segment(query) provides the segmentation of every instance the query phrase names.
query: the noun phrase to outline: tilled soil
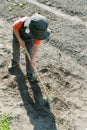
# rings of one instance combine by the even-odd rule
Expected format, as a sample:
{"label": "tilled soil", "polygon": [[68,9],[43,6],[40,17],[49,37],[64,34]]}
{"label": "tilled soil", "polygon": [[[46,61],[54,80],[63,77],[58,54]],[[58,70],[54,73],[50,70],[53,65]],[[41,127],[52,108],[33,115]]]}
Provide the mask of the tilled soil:
{"label": "tilled soil", "polygon": [[38,1],[45,4],[46,5],[53,7],[56,7],[59,11],[59,9],[63,12],[67,14],[70,14],[71,16],[75,16],[75,15],[80,17],[82,19],[86,21],[87,21],[87,0],[36,0]]}
{"label": "tilled soil", "polygon": [[[23,7],[19,7],[19,2],[16,0],[11,1],[7,0],[2,0],[4,1],[0,1],[0,42],[1,40],[0,49],[0,74],[1,72],[0,79],[0,110],[0,114],[12,112],[12,117],[11,130],[28,130],[26,129],[34,130],[87,130],[87,86],[86,88],[87,80],[87,48],[86,50],[87,42],[87,29],[86,18],[87,18],[86,14],[87,0],[81,1],[69,1],[67,4],[67,1],[62,1],[58,0],[52,1],[38,1],[46,4],[46,6],[36,1],[25,0]],[[40,47],[36,61],[36,66],[43,82],[46,87],[46,89],[51,98],[49,105],[44,105],[45,99],[45,95],[42,88],[40,84],[35,84],[33,85],[29,83],[26,77],[24,51],[21,47],[21,52],[20,67],[19,67],[11,73],[8,72],[8,66],[10,62],[11,54],[12,25],[14,21],[20,17],[25,15],[30,16],[36,12],[40,13],[44,15],[48,18],[49,22],[49,27],[51,31],[50,38],[46,45],[42,42]],[[40,102],[39,105],[34,99],[34,97],[38,98]],[[13,7],[11,11],[9,11],[9,6]],[[72,13],[73,12],[79,12],[77,13]]]}

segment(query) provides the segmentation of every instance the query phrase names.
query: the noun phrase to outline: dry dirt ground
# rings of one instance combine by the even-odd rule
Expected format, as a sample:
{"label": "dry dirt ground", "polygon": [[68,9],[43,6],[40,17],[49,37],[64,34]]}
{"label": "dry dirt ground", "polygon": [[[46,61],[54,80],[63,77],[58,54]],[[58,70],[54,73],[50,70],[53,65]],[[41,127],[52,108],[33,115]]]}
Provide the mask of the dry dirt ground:
{"label": "dry dirt ground", "polygon": [[[8,113],[12,112],[12,117],[11,130],[87,130],[87,22],[86,24],[87,18],[87,0],[69,0],[67,3],[67,0],[37,0],[42,3],[39,3],[36,1],[27,0],[23,1],[24,3],[23,7],[19,7],[19,2],[16,0],[0,0],[0,114]],[[47,105],[42,105],[45,101],[45,95],[42,90],[40,84],[30,85],[26,77],[25,64],[25,54],[23,49],[21,48],[20,68],[18,68],[11,73],[8,72],[8,66],[10,62],[11,56],[11,50],[12,28],[12,23],[22,15],[30,16],[36,12],[41,13],[47,17],[49,21],[49,27],[51,31],[51,35],[49,40],[47,44],[42,43],[40,47],[38,55],[36,61],[36,66],[43,82],[46,87],[46,89],[51,98],[51,100],[48,107]],[[40,104],[36,103],[34,99],[35,95],[39,100],[41,100]],[[13,7],[11,11],[9,11],[9,6]]]}

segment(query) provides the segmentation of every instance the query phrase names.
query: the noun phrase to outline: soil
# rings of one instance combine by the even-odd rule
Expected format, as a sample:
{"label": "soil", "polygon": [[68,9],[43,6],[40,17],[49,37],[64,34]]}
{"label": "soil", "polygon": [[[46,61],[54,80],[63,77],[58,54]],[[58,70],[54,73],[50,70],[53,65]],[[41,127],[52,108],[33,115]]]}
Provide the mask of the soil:
{"label": "soil", "polygon": [[[35,1],[27,0],[23,1],[23,5],[21,8],[19,5],[22,1],[18,2],[17,0],[0,0],[0,60],[0,85],[0,114],[12,113],[12,117],[11,130],[71,130],[87,130],[87,47],[86,49],[87,43],[87,0],[69,0],[67,3],[67,0],[41,0]],[[44,85],[45,85],[48,94],[51,98],[49,104],[46,103],[46,96],[40,84],[30,84],[27,79],[26,75],[25,62],[25,52],[21,47],[21,52],[20,67],[17,68],[10,73],[8,70],[8,66],[10,62],[11,58],[11,51],[12,29],[12,24],[21,16],[30,16],[37,12],[46,16],[49,22],[49,29],[51,30],[51,34],[49,40],[43,42],[40,46],[38,54],[36,60],[36,66]],[[36,102],[36,99],[38,99],[39,103]],[[9,6],[13,7],[9,10]]]}

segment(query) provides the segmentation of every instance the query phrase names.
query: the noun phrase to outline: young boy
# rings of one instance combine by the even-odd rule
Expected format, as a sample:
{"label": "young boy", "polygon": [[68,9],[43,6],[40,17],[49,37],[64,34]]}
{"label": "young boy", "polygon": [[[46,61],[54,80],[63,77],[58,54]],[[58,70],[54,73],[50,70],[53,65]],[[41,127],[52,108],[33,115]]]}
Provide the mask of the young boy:
{"label": "young boy", "polygon": [[36,55],[38,51],[38,50],[41,40],[44,40],[48,38],[50,34],[50,33],[47,28],[48,28],[48,22],[46,18],[46,17],[43,16],[39,14],[34,14],[33,16],[29,17],[23,17],[16,21],[13,25],[13,40],[12,45],[13,51],[12,53],[11,66],[10,65],[8,69],[11,70],[19,65],[20,53],[20,46],[24,48],[26,46],[27,49],[31,57],[31,64],[29,61],[26,55],[26,70],[29,81],[34,82],[32,81],[36,81],[36,77],[35,79],[33,72],[34,74],[34,71],[32,65],[34,65]]}

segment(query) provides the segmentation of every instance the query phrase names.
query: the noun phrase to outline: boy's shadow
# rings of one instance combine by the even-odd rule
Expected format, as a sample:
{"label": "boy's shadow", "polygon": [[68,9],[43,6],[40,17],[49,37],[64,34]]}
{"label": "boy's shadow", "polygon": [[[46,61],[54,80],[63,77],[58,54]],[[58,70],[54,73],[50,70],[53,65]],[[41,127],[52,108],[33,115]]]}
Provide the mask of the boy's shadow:
{"label": "boy's shadow", "polygon": [[[49,103],[45,100],[43,98],[40,87],[38,84],[39,83],[30,83],[31,88],[33,92],[35,103],[29,94],[28,86],[26,84],[26,80],[25,76],[22,71],[20,67],[18,67],[13,70],[9,72],[11,73],[11,74],[16,76],[16,81],[18,85],[18,87],[22,100],[28,116],[31,123],[34,127],[34,130],[46,130],[47,128],[45,127],[47,123],[47,125],[48,129],[53,130],[57,130],[55,123],[55,118],[53,114],[50,110],[50,108]],[[37,122],[34,120],[37,120],[37,118],[41,118],[40,120],[44,120],[43,121],[41,125],[41,121],[40,122],[39,126],[38,124],[38,120]]]}

